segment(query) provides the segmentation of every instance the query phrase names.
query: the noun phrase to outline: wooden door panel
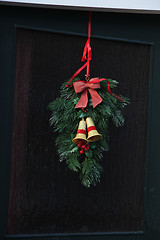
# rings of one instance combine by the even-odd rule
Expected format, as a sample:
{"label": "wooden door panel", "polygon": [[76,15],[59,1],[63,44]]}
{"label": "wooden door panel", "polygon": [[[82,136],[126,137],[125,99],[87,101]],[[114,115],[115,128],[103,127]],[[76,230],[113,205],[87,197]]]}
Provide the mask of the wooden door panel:
{"label": "wooden door panel", "polygon": [[96,38],[92,39],[93,58],[90,71],[93,77],[98,76],[117,79],[120,83],[118,90],[125,96],[131,98],[131,104],[124,111],[126,123],[124,127],[117,129],[110,122],[109,129],[110,136],[109,143],[110,151],[104,154],[103,163],[104,171],[101,182],[95,187],[88,189],[82,186],[77,175],[68,170],[65,163],[59,163],[56,147],[54,142],[55,136],[49,124],[50,113],[47,107],[52,99],[58,97],[60,85],[69,77],[78,66],[85,41],[85,37],[17,28],[15,91],[14,117],[13,140],[11,167],[11,179],[8,224],[8,234],[78,233],[103,232],[128,232],[143,231],[142,225],[144,202],[144,175],[147,111],[150,56],[150,45]]}

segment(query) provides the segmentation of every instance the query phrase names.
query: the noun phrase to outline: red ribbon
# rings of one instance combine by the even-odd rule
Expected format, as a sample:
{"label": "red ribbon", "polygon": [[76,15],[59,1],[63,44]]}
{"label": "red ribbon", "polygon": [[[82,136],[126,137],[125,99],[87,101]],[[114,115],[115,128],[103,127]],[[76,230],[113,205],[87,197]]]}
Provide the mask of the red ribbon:
{"label": "red ribbon", "polygon": [[87,67],[86,76],[88,79],[89,75],[89,67],[90,61],[92,57],[92,52],[90,44],[91,30],[91,12],[89,12],[89,16],[88,29],[88,38],[83,51],[83,55],[81,60],[82,62],[87,61],[82,67],[78,69],[74,75],[70,78],[66,86],[66,87],[70,87],[73,85],[70,85],[71,81],[86,67]]}
{"label": "red ribbon", "polygon": [[[75,108],[84,108],[87,106],[88,100],[88,92],[87,92],[88,90],[90,94],[92,99],[93,108],[95,108],[98,104],[102,102],[102,99],[95,89],[101,88],[100,87],[100,82],[105,80],[107,81],[107,85],[108,91],[109,93],[115,96],[121,101],[123,101],[120,97],[115,94],[112,93],[109,85],[109,81],[107,79],[103,78],[101,79],[97,78],[93,78],[89,80],[91,81],[77,81],[73,83],[74,88],[76,93],[81,93],[81,96]],[[82,62],[86,61],[86,62],[82,67],[78,69],[74,75],[70,78],[66,86],[66,87],[70,87],[73,85],[71,84],[70,86],[70,84],[75,77],[86,67],[87,69],[86,74],[87,80],[89,77],[89,67],[90,61],[92,57],[92,52],[90,44],[91,30],[91,12],[89,12],[88,31],[88,38],[83,51],[83,55],[81,60]]]}
{"label": "red ribbon", "polygon": [[109,85],[109,81],[107,79],[103,78],[99,79],[100,78],[93,78],[89,80],[91,81],[84,81],[80,80],[73,83],[74,88],[76,93],[81,93],[81,96],[78,102],[75,107],[76,108],[85,108],[87,106],[88,100],[88,90],[90,94],[91,95],[93,108],[94,108],[103,101],[102,100],[102,99],[95,89],[99,89],[100,87],[100,82],[105,80],[107,83],[108,92],[113,95],[116,96],[119,100],[123,101],[120,97],[115,94],[112,93]]}
{"label": "red ribbon", "polygon": [[87,68],[86,76],[88,79],[89,75],[89,67],[90,61],[92,57],[92,52],[90,44],[91,30],[91,12],[89,12],[89,16],[88,29],[88,38],[84,48],[83,55],[81,60],[83,63],[86,59],[87,63],[86,64],[88,65],[86,66]]}

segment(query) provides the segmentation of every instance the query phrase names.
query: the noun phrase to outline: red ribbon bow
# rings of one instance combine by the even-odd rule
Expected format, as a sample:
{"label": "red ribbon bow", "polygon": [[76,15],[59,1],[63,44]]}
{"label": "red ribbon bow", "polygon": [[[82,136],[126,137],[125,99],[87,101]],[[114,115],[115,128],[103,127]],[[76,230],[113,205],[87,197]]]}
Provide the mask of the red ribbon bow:
{"label": "red ribbon bow", "polygon": [[88,90],[90,94],[92,99],[93,108],[95,108],[98,104],[102,102],[102,99],[95,89],[99,89],[100,87],[100,81],[102,81],[102,79],[97,78],[93,78],[89,80],[91,81],[77,81],[73,83],[74,88],[76,93],[81,93],[81,96],[75,108],[85,108],[87,106],[88,100],[88,92],[87,92]]}
{"label": "red ribbon bow", "polygon": [[109,85],[109,81],[107,79],[103,78],[99,79],[100,78],[93,78],[89,80],[91,81],[84,81],[80,80],[73,83],[74,88],[76,93],[81,93],[81,96],[78,102],[75,107],[76,108],[85,108],[87,106],[88,100],[88,92],[86,91],[89,91],[90,95],[91,95],[93,108],[94,108],[103,101],[102,99],[95,89],[99,89],[100,87],[100,82],[105,80],[106,82],[107,80],[107,85],[108,91],[111,95],[115,96],[118,100],[123,101],[119,96],[113,93],[112,92]]}

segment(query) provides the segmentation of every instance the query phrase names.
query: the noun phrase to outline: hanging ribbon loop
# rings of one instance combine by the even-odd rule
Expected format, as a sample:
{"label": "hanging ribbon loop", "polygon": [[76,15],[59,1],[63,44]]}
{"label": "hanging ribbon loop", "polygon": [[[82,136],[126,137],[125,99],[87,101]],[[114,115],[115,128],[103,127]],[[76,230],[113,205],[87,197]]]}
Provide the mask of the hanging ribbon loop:
{"label": "hanging ribbon loop", "polygon": [[78,69],[74,75],[70,78],[66,86],[66,87],[70,87],[73,85],[70,85],[73,79],[85,68],[87,68],[86,73],[87,79],[89,76],[89,69],[90,61],[92,57],[92,52],[90,44],[91,30],[91,12],[89,12],[88,30],[88,38],[85,45],[83,52],[82,58],[81,60],[82,62],[87,61],[82,67]]}
{"label": "hanging ribbon loop", "polygon": [[115,94],[112,93],[109,85],[109,81],[107,79],[103,78],[99,79],[100,78],[94,78],[90,79],[90,81],[80,81],[82,80],[77,81],[72,84],[71,83],[74,78],[85,68],[86,68],[86,80],[89,80],[89,70],[90,63],[92,56],[92,50],[90,45],[91,31],[91,12],[89,12],[88,31],[88,38],[84,47],[83,53],[81,61],[84,62],[86,61],[86,63],[80,67],[69,80],[66,86],[67,87],[71,87],[73,84],[76,93],[81,93],[81,96],[75,108],[84,108],[87,106],[88,100],[88,92],[90,93],[92,100],[92,104],[94,109],[100,102],[101,104],[102,100],[102,99],[95,89],[101,88],[100,87],[100,82],[106,80],[107,82],[107,84],[108,92],[113,95],[117,97],[117,99],[122,100],[120,97]]}

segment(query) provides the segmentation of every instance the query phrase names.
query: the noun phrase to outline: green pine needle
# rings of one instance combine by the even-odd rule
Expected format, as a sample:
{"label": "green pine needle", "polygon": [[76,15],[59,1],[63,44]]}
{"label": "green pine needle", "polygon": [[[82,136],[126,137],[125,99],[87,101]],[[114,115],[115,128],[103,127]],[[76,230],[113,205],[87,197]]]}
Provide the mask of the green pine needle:
{"label": "green pine needle", "polygon": [[[124,125],[124,118],[122,114],[122,108],[129,103],[129,99],[120,96],[123,101],[118,100],[115,96],[108,93],[107,86],[107,81],[103,81],[101,84],[101,88],[96,90],[103,100],[100,104],[93,109],[92,104],[92,100],[89,93],[88,96],[89,100],[87,106],[88,110],[85,114],[81,109],[75,109],[75,105],[76,105],[80,98],[81,94],[76,94],[73,87],[66,88],[66,82],[62,84],[60,92],[60,97],[51,102],[48,107],[52,112],[50,120],[50,125],[53,126],[53,131],[58,133],[56,139],[56,143],[57,149],[59,156],[59,161],[66,161],[69,169],[79,174],[81,182],[85,187],[95,186],[97,182],[100,182],[100,175],[103,170],[100,164],[103,157],[102,151],[108,151],[108,145],[109,133],[108,128],[110,123],[113,122],[116,127]],[[81,150],[77,145],[72,142],[72,140],[76,135],[77,130],[79,122],[82,118],[86,118],[87,117],[91,117],[96,127],[98,132],[102,135],[102,139],[95,142],[89,143],[90,149],[81,156],[80,151]],[[117,81],[108,78],[111,89],[117,86]],[[75,78],[73,81],[74,82],[81,79]],[[84,156],[83,161],[82,160],[82,156]]]}

